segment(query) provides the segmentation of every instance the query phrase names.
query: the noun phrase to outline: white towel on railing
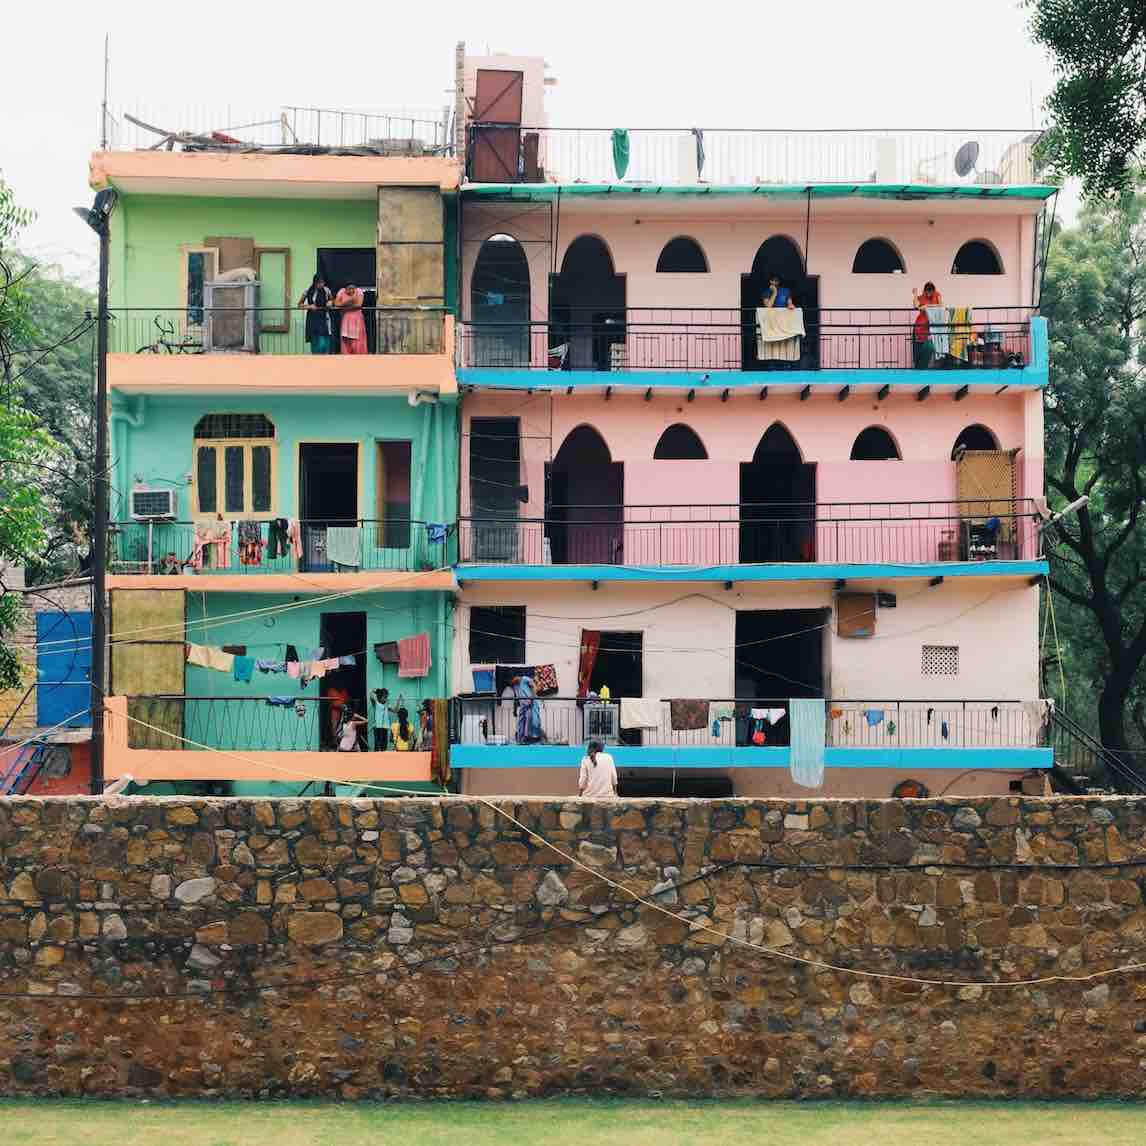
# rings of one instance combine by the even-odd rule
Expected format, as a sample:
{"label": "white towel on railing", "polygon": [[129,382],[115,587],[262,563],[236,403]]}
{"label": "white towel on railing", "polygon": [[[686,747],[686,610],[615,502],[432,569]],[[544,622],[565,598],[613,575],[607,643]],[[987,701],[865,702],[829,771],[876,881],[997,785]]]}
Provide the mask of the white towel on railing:
{"label": "white towel on railing", "polygon": [[355,525],[350,527],[328,527],[326,531],[327,556],[332,563],[346,567],[357,567],[361,565],[361,529]]}
{"label": "white towel on railing", "polygon": [[789,702],[790,714],[790,772],[792,780],[801,787],[820,788],[823,784],[826,728],[826,705],[824,699],[793,699]]}
{"label": "white towel on railing", "polygon": [[660,728],[662,723],[662,702],[658,699],[636,698],[622,698],[620,702],[620,727],[630,729],[648,728],[653,729]]}
{"label": "white towel on railing", "polygon": [[802,308],[759,307],[756,311],[757,333],[757,357],[761,360],[798,361],[801,350],[800,338],[806,336]]}
{"label": "white towel on railing", "polygon": [[928,319],[929,327],[929,335],[936,356],[947,356],[950,347],[949,338],[950,330],[948,309],[944,306],[931,305],[924,308]]}

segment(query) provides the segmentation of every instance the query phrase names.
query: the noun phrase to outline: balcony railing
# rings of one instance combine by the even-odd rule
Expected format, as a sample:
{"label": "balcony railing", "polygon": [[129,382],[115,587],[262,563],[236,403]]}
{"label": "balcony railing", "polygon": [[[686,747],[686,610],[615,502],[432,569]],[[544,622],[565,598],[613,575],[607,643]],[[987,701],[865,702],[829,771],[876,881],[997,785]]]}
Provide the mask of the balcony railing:
{"label": "balcony railing", "polygon": [[932,323],[928,333],[931,350],[925,361],[918,351],[915,309],[823,308],[803,310],[805,334],[793,359],[760,357],[755,310],[746,308],[643,307],[622,309],[611,313],[567,311],[544,322],[467,322],[459,325],[459,365],[466,368],[609,371],[717,371],[926,369],[930,370],[1022,367],[1031,363],[1030,320],[1034,310],[1026,307],[978,307],[961,314],[952,307],[947,324]]}
{"label": "balcony railing", "polygon": [[258,575],[299,572],[420,571],[451,565],[455,546],[451,536],[439,542],[429,538],[440,534],[424,522],[405,518],[389,518],[384,521],[365,519],[341,521],[302,521],[298,523],[298,553],[289,535],[285,542],[270,520],[203,522],[157,521],[114,522],[110,526],[110,570],[116,574],[229,574]]}
{"label": "balcony railing", "polygon": [[[198,307],[186,308],[127,308],[111,310],[110,348],[111,352],[166,355],[236,354],[306,355],[344,353],[340,337],[340,312],[330,310],[330,334],[322,341],[312,336],[318,332],[314,324],[308,332],[308,311],[293,307]],[[438,306],[362,308],[366,335],[364,354],[440,355],[446,353],[444,330],[444,309]]]}
{"label": "balcony railing", "polygon": [[747,129],[641,129],[528,127],[496,123],[475,123],[468,126],[467,176],[471,181],[490,183],[556,183],[686,185],[701,182],[722,187],[731,185],[835,183],[839,184],[1028,185],[1039,182],[1035,147],[1042,133],[1027,130],[907,131],[798,131]]}
{"label": "balcony railing", "polygon": [[365,112],[337,109],[294,106],[238,112],[232,107],[137,106],[107,110],[104,129],[109,150],[153,149],[158,146],[188,150],[259,148],[362,148],[393,155],[453,155],[454,141],[449,110],[409,108]]}
{"label": "balcony railing", "polygon": [[[341,714],[341,702],[335,707],[327,699],[291,694],[284,688],[284,695],[249,697],[212,697],[165,695],[133,696],[127,697],[127,740],[129,748],[171,751],[193,751],[203,745],[220,750],[301,752],[337,750],[336,732]],[[356,715],[368,716],[367,700],[355,698],[348,703]],[[360,750],[369,750],[374,744],[367,727],[362,727],[358,742]],[[294,687],[296,682],[276,677]]]}
{"label": "balcony railing", "polygon": [[512,518],[504,515],[463,517],[459,523],[458,559],[464,563],[520,565],[609,564],[636,566],[705,566],[783,562],[828,562],[910,564],[962,561],[1029,560],[1038,556],[1039,538],[1034,504],[1029,498],[1010,501],[894,502],[656,506],[643,505],[550,507],[548,518]]}
{"label": "balcony railing", "polygon": [[[536,722],[524,705],[490,696],[454,698],[451,730],[453,743],[496,747],[517,744],[581,745],[593,737],[612,744],[652,747],[787,747],[790,743],[788,698],[710,699],[703,728],[674,729],[671,701],[660,700],[658,722],[654,727],[626,728],[624,702],[549,696],[531,701],[538,709]],[[833,698],[826,701],[826,745],[843,748],[885,748],[1038,747],[1047,744],[1046,720],[1041,704],[994,700],[870,700]]]}

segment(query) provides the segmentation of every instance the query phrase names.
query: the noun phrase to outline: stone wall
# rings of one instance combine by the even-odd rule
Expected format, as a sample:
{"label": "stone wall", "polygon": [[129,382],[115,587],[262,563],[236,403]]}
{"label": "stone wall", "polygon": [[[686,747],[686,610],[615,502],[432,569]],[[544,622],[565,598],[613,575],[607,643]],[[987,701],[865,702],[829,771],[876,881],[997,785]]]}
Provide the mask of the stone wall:
{"label": "stone wall", "polygon": [[[588,867],[579,869],[478,801],[429,799],[279,801],[83,798],[0,801],[0,993],[0,1026],[0,1093],[508,1096],[568,1092],[796,1095],[1140,1095],[1146,1092],[1146,976],[1133,974],[990,990],[983,983],[1079,974],[1146,959],[1146,800],[1124,799],[818,802],[556,801],[502,805]],[[958,986],[930,986],[817,969],[739,946],[738,937],[793,955]],[[660,900],[691,923],[638,907],[595,875],[602,872]]]}

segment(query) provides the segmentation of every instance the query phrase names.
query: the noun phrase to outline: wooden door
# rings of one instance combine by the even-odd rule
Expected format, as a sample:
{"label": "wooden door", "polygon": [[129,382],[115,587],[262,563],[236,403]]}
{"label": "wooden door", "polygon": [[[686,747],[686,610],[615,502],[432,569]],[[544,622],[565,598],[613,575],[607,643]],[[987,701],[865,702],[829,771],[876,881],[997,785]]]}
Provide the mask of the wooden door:
{"label": "wooden door", "polygon": [[472,128],[469,162],[469,178],[476,182],[518,182],[520,178],[520,156],[523,78],[523,72],[478,69],[473,110],[471,118]]}

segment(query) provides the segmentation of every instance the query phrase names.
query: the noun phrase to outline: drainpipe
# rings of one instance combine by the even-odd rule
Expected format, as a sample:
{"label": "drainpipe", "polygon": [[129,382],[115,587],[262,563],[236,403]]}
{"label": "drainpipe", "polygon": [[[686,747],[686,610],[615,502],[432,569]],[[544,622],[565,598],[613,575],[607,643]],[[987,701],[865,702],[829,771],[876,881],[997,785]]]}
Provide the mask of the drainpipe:
{"label": "drainpipe", "polygon": [[[113,408],[110,412],[110,419],[114,441],[114,463],[116,475],[116,487],[120,492],[120,499],[131,487],[126,428],[117,431],[116,423],[125,423],[133,428],[143,427],[146,420],[146,395],[141,395],[136,399],[134,411],[128,408]],[[125,512],[121,501],[120,512]]]}
{"label": "drainpipe", "polygon": [[[445,432],[445,406],[440,400],[434,408],[437,433],[436,452],[437,486],[436,495],[437,517],[438,523],[446,523],[445,460],[446,437]],[[446,646],[446,604],[444,591],[438,591],[437,596],[437,629],[442,647]],[[439,696],[448,697],[448,677],[446,657],[439,657],[440,672],[439,687]],[[448,559],[449,545],[448,538],[444,548],[444,553]]]}

